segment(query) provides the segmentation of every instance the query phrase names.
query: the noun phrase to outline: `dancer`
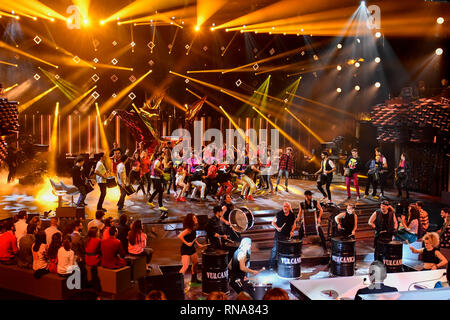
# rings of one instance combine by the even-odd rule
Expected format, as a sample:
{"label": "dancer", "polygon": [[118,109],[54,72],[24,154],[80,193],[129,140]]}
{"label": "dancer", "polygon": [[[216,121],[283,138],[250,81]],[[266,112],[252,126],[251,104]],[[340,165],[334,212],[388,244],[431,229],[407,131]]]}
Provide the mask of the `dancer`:
{"label": "dancer", "polygon": [[294,159],[292,154],[292,150],[291,146],[286,148],[286,153],[283,153],[280,158],[279,163],[279,168],[276,186],[275,189],[276,193],[278,191],[278,187],[280,180],[282,176],[285,176],[285,184],[286,192],[290,192],[288,190],[288,186],[289,174],[293,174],[294,172]]}
{"label": "dancer", "polygon": [[100,158],[97,163],[95,169],[96,181],[100,189],[100,196],[97,205],[97,210],[102,210],[106,212],[107,210],[103,208],[103,203],[107,193],[107,168],[106,170],[105,164],[106,158],[104,153],[103,152],[99,154]]}
{"label": "dancer", "polygon": [[396,179],[395,183],[397,187],[398,191],[397,197],[399,198],[402,197],[402,191],[405,191],[406,195],[406,198],[409,198],[408,183],[409,171],[410,169],[409,164],[406,159],[406,154],[402,152],[400,159],[398,167],[395,169],[395,173]]}
{"label": "dancer", "polygon": [[351,150],[351,156],[348,157],[344,165],[344,174],[346,183],[347,193],[347,200],[351,199],[350,187],[351,181],[352,180],[353,180],[356,191],[357,196],[356,200],[359,201],[360,199],[360,195],[358,181],[358,173],[360,169],[360,159],[358,155],[358,150],[354,148],[354,149]]}
{"label": "dancer", "polygon": [[189,184],[186,180],[187,171],[186,166],[188,166],[184,163],[182,163],[177,167],[176,171],[177,170],[175,182],[176,186],[180,188],[176,197],[176,201],[186,202],[185,194],[188,189],[189,191]]}
{"label": "dancer", "polygon": [[387,160],[385,156],[381,154],[379,147],[375,148],[375,156],[380,158],[379,159],[380,163],[382,164],[380,169],[379,172],[379,178],[380,194],[380,198],[384,198],[384,193],[385,177],[388,171],[388,167]]}
{"label": "dancer", "polygon": [[[321,154],[322,159],[320,169],[314,175],[319,175],[317,185],[317,187],[323,196],[322,201],[324,201],[328,198],[328,202],[331,203],[331,192],[330,187],[332,180],[333,176],[333,172],[336,171],[336,167],[333,161],[328,158],[328,154],[325,150]],[[326,194],[323,188],[324,183],[326,186]]]}
{"label": "dancer", "polygon": [[383,164],[380,156],[376,155],[374,159],[369,160],[366,164],[366,167],[368,175],[368,179],[365,190],[364,198],[367,198],[369,194],[369,189],[372,184],[372,198],[376,199],[380,198],[377,195],[377,187],[379,183],[381,186],[381,178],[382,172],[381,174]]}
{"label": "dancer", "polygon": [[127,193],[126,192],[126,187],[128,184],[126,173],[125,164],[128,158],[125,154],[121,157],[121,161],[117,164],[117,184],[119,185],[120,195],[119,202],[118,200],[117,206],[119,211],[122,211]]}
{"label": "dancer", "polygon": [[161,217],[167,217],[167,209],[163,205],[163,188],[161,179],[164,172],[162,166],[163,153],[159,152],[155,154],[155,159],[152,166],[151,171],[151,177],[153,184],[155,190],[154,191],[148,201],[148,203],[151,207],[155,207],[155,205],[152,200],[158,195],[159,210],[164,211]]}

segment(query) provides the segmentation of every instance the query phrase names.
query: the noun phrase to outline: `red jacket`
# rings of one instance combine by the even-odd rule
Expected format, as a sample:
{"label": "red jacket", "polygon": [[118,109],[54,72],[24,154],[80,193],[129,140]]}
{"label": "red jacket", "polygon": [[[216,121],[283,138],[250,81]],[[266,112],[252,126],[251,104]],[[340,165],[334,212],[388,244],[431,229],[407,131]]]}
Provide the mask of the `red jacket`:
{"label": "red jacket", "polygon": [[100,244],[101,240],[97,238],[93,238],[88,241],[85,248],[85,257],[86,265],[91,266],[98,266],[100,263]]}
{"label": "red jacket", "polygon": [[101,247],[102,257],[101,266],[106,268],[113,269],[117,269],[126,266],[126,261],[122,258],[125,254],[123,247],[120,241],[113,237],[109,238],[101,241]]}
{"label": "red jacket", "polygon": [[284,170],[292,171],[294,168],[294,159],[292,153],[289,157],[287,154],[282,154],[279,161],[279,169]]}
{"label": "red jacket", "polygon": [[17,239],[15,235],[10,231],[7,231],[0,235],[0,260],[5,261],[9,260],[15,256],[18,251],[17,244]]}

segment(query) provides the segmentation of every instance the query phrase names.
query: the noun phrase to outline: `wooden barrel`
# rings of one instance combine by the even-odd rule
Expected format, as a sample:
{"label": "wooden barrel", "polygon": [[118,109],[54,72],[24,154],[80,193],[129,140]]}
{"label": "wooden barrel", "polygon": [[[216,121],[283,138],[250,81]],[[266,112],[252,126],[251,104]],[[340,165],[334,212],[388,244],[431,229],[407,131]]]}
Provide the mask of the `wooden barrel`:
{"label": "wooden barrel", "polygon": [[356,258],[356,254],[355,245],[356,241],[353,239],[341,237],[336,237],[331,240],[332,245],[331,262],[330,266],[332,274],[336,276],[353,276],[354,274]]}
{"label": "wooden barrel", "polygon": [[301,277],[301,262],[302,244],[302,240],[292,239],[290,240],[278,240],[277,253],[277,266],[278,264],[277,272],[280,277],[284,278],[293,279]]}
{"label": "wooden barrel", "polygon": [[392,241],[388,242],[380,242],[380,259],[384,264],[388,273],[403,272],[402,259],[402,255],[403,245],[401,241]]}
{"label": "wooden barrel", "polygon": [[207,294],[214,291],[220,291],[225,293],[229,293],[228,282],[228,252],[223,250],[207,250],[202,253],[202,291]]}

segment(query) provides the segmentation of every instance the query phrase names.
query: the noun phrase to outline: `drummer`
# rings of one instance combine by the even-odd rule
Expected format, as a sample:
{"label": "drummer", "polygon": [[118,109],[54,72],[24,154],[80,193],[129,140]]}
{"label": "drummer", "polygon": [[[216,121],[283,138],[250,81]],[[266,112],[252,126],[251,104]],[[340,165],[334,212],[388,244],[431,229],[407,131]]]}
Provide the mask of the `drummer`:
{"label": "drummer", "polygon": [[103,203],[106,196],[107,190],[107,178],[108,178],[105,164],[106,158],[104,153],[103,152],[97,155],[101,158],[97,162],[95,170],[96,180],[100,190],[100,196],[97,205],[97,210],[101,210],[105,212],[107,211],[107,210],[103,208]]}
{"label": "drummer", "polygon": [[230,285],[235,291],[238,295],[243,290],[251,295],[253,286],[249,282],[247,275],[249,273],[253,275],[256,275],[260,272],[249,268],[250,263],[251,249],[251,239],[246,237],[247,238],[243,238],[238,249],[234,253],[233,257],[229,264],[230,274]]}
{"label": "drummer", "polygon": [[347,206],[346,211],[340,213],[334,218],[338,228],[338,235],[345,237],[350,237],[354,238],[357,228],[357,216],[355,212],[355,207],[353,203],[348,203]]}
{"label": "drummer", "polygon": [[276,229],[274,238],[274,242],[271,253],[270,258],[270,268],[276,268],[277,262],[277,254],[278,240],[285,240],[293,237],[294,231],[296,227],[296,219],[295,215],[292,210],[291,205],[288,201],[283,204],[283,209],[277,213],[272,222],[272,226]]}
{"label": "drummer", "polygon": [[226,235],[223,227],[223,223],[221,219],[226,211],[226,206],[220,207],[222,206],[215,206],[213,209],[214,216],[209,219],[206,227],[207,237],[209,243],[213,249],[219,249],[223,248],[222,239],[228,239],[227,235]]}
{"label": "drummer", "polygon": [[225,212],[222,217],[221,219],[224,224],[225,234],[233,241],[241,242],[241,237],[240,233],[233,230],[229,221],[230,214],[234,207],[231,196],[227,193],[224,197],[224,199],[221,203],[222,209],[224,206],[226,207]]}

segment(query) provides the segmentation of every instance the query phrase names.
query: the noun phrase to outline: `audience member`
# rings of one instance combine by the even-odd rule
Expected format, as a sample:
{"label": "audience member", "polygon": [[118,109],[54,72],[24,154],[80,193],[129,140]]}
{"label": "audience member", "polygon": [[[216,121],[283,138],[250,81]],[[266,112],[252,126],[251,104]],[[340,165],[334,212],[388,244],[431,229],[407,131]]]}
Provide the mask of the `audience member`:
{"label": "audience member", "polygon": [[106,268],[113,269],[117,269],[126,266],[126,262],[123,258],[125,255],[125,251],[123,250],[121,242],[116,238],[117,232],[117,228],[112,225],[109,229],[109,233],[110,237],[107,239],[101,241],[101,251],[102,255],[101,266]]}
{"label": "audience member", "polygon": [[101,258],[101,241],[98,237],[98,228],[95,226],[88,229],[87,239],[85,249],[85,262],[87,266],[97,266],[100,264]]}
{"label": "audience member", "polygon": [[228,300],[228,299],[227,295],[223,292],[215,291],[212,292],[207,295],[206,300]]}
{"label": "audience member", "polygon": [[268,290],[265,295],[264,294],[263,300],[289,300],[289,296],[287,292],[284,290],[280,288],[273,288],[269,290]]}
{"label": "audience member", "polygon": [[421,201],[417,201],[416,204],[419,210],[420,216],[420,220],[421,234],[419,235],[420,239],[425,233],[429,231],[430,224],[429,223],[429,217],[428,212],[423,209],[424,207],[424,203]]}
{"label": "audience member", "polygon": [[397,240],[404,241],[407,243],[412,243],[417,241],[418,237],[419,227],[419,223],[420,215],[418,207],[415,205],[410,205],[408,213],[408,219],[407,222],[404,215],[401,216],[400,225],[395,237]]}
{"label": "audience member", "polygon": [[17,215],[17,221],[14,225],[15,229],[15,235],[17,239],[18,246],[20,249],[20,239],[27,234],[27,225],[26,221],[27,217],[27,213],[25,210],[21,210]]}
{"label": "audience member", "polygon": [[52,239],[52,238],[55,233],[59,233],[62,235],[60,230],[58,229],[59,225],[59,218],[57,217],[52,217],[50,220],[50,225],[49,227],[45,229],[46,237],[46,241],[48,246],[50,246]]}
{"label": "audience member", "polygon": [[37,272],[38,273],[48,273],[48,259],[47,252],[46,237],[45,232],[41,231],[36,234],[35,238],[35,242],[32,248],[33,262],[33,270]]}
{"label": "audience member", "polygon": [[53,234],[52,238],[48,247],[48,257],[49,263],[48,267],[49,271],[53,273],[57,273],[58,261],[58,252],[62,245],[62,234],[59,232],[57,232]]}
{"label": "audience member", "polygon": [[443,267],[447,265],[448,261],[442,254],[439,250],[439,235],[434,232],[429,232],[423,237],[424,247],[420,249],[416,249],[410,245],[411,252],[418,254],[417,253],[422,255],[422,260],[424,264],[424,269],[431,270],[435,270]]}
{"label": "audience member", "polygon": [[16,255],[18,251],[17,244],[17,239],[14,233],[14,225],[12,221],[8,221],[3,224],[2,231],[0,235],[0,263],[8,265],[16,264],[17,260]]}
{"label": "audience member", "polygon": [[247,292],[243,291],[241,291],[237,296],[236,300],[253,300],[251,296]]}
{"label": "audience member", "polygon": [[88,223],[87,227],[88,231],[91,227],[95,227],[94,226],[98,228],[99,236],[105,225],[102,220],[105,214],[105,212],[101,210],[97,210],[95,216],[97,217]]}
{"label": "audience member", "polygon": [[151,290],[146,296],[145,300],[167,300],[166,296],[165,296],[164,292],[163,292],[159,290]]}
{"label": "audience member", "polygon": [[355,297],[355,300],[363,300],[359,295],[366,294],[372,294],[390,292],[395,292],[399,291],[395,288],[384,285],[384,281],[387,277],[387,273],[385,265],[379,261],[373,261],[369,268],[369,279],[371,284],[367,287],[358,290]]}
{"label": "audience member", "polygon": [[151,248],[147,248],[147,235],[143,232],[141,220],[137,220],[132,223],[131,228],[128,235],[128,251],[131,256],[146,256],[146,262],[147,270],[151,269],[150,268],[150,263],[152,256],[153,251]]}
{"label": "audience member", "polygon": [[104,223],[104,227],[102,231],[101,232],[101,239],[104,240],[108,239],[109,237],[109,230],[112,225],[113,219],[112,217],[109,217],[105,219]]}
{"label": "audience member", "polygon": [[76,266],[75,257],[74,251],[71,248],[71,235],[66,235],[62,244],[58,251],[57,255],[58,259],[57,268],[57,273],[62,276],[66,276],[71,274]]}
{"label": "audience member", "polygon": [[76,260],[77,261],[84,259],[85,251],[84,243],[83,238],[81,235],[81,232],[83,228],[82,222],[78,219],[72,223],[71,243],[71,247],[75,254]]}
{"label": "audience member", "polygon": [[439,233],[440,239],[440,247],[441,249],[450,250],[450,208],[443,208],[441,211],[441,216],[443,220],[443,224],[441,228],[438,233]]}
{"label": "audience member", "polygon": [[19,242],[19,249],[17,258],[17,262],[18,266],[23,268],[30,269],[32,268],[33,261],[32,250],[33,243],[35,242],[35,235],[36,225],[30,223],[27,227],[27,234],[24,236],[22,236]]}
{"label": "audience member", "polygon": [[125,252],[128,253],[128,234],[130,230],[130,227],[128,223],[128,217],[126,214],[122,214],[119,219],[119,223],[118,228],[117,226],[118,232],[117,239],[119,239]]}

